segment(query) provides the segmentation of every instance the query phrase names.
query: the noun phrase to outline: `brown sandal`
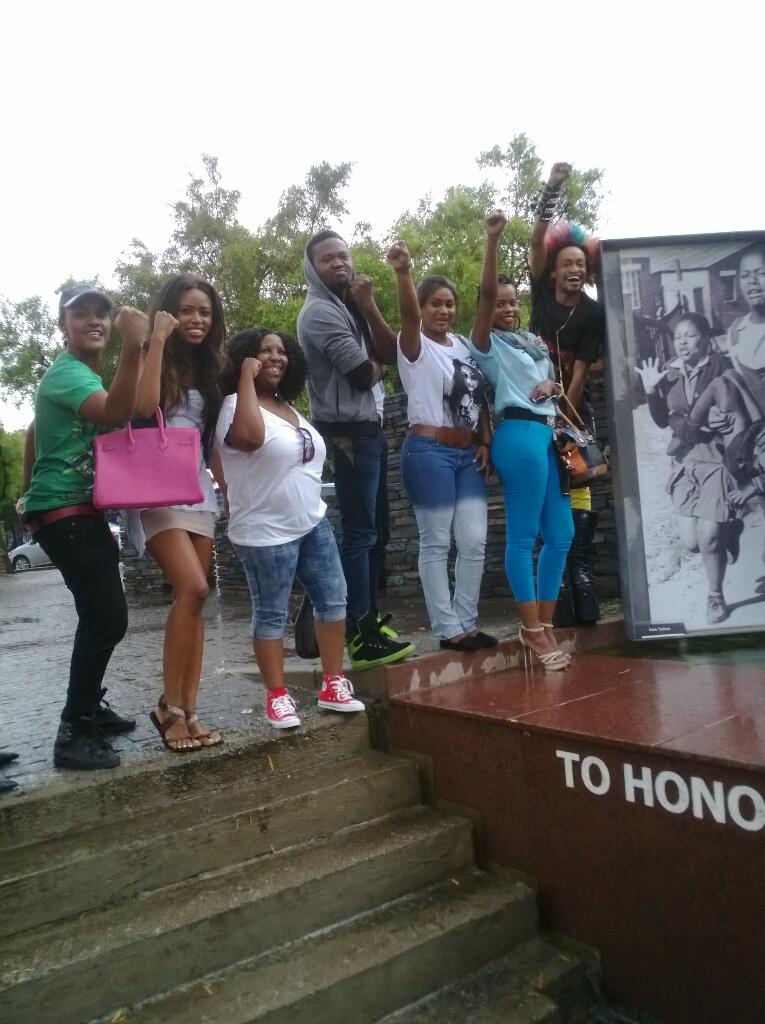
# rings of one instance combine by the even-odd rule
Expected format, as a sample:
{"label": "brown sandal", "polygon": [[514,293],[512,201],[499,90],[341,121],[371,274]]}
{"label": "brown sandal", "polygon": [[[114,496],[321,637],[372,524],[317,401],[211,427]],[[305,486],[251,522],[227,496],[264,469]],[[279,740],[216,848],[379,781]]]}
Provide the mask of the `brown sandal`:
{"label": "brown sandal", "polygon": [[[200,742],[201,746],[206,747],[213,747],[218,745],[223,742],[224,738],[217,730],[208,731],[199,733],[195,735],[189,734],[191,738]],[[187,725],[199,722],[199,715],[195,712],[185,712]],[[209,739],[216,733],[218,738],[210,742],[204,742]]]}
{"label": "brown sandal", "polygon": [[[162,711],[167,713],[167,717],[162,722],[154,710],[150,714],[150,719],[160,735],[164,746],[173,753],[186,753],[200,750],[203,744],[191,736],[167,739],[166,732],[178,721],[185,718],[185,714],[182,708],[168,704],[163,694],[158,701],[158,708]],[[192,740],[192,745],[180,747],[173,745],[187,739]]]}

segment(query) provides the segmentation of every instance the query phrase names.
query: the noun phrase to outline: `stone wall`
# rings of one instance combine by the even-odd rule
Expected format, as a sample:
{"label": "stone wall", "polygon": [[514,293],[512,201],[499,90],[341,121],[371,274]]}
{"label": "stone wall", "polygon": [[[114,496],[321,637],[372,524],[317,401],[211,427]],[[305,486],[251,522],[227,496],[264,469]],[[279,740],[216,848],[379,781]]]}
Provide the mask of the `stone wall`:
{"label": "stone wall", "polygon": [[[391,524],[391,540],[387,548],[386,565],[387,592],[390,597],[410,597],[420,593],[418,568],[418,533],[415,519],[401,481],[400,466],[400,449],[406,430],[406,397],[403,392],[387,397],[386,402],[385,432],[389,446],[388,484]],[[599,594],[603,597],[613,597],[619,594],[617,545],[611,482],[609,478],[593,486],[593,507],[600,513],[596,539],[594,565]],[[504,509],[500,483],[495,479],[489,487],[489,527],[482,597],[508,597],[510,593],[504,571]],[[138,560],[127,544],[123,549],[125,589],[144,598],[168,599],[169,591],[157,566],[149,559]],[[226,536],[226,520],[223,516],[216,527],[216,550],[214,571],[223,594],[248,595],[242,568]],[[603,378],[597,375],[591,382],[599,438],[607,442],[608,434]],[[340,537],[339,519],[334,494],[325,494],[331,521]]]}

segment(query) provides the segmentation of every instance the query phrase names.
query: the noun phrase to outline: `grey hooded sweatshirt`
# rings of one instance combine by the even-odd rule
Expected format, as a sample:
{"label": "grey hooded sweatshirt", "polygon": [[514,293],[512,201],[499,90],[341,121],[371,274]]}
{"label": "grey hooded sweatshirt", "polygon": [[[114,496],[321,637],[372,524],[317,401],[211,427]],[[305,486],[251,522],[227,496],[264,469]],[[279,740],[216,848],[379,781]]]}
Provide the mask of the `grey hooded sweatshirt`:
{"label": "grey hooded sweatshirt", "polygon": [[321,432],[328,435],[371,434],[380,428],[374,389],[359,390],[351,385],[345,375],[364,364],[369,357],[360,328],[345,305],[321,280],[307,254],[304,258],[304,274],[309,287],[306,300],[298,316],[297,325],[298,340],[307,358],[309,371],[307,386],[312,421]]}

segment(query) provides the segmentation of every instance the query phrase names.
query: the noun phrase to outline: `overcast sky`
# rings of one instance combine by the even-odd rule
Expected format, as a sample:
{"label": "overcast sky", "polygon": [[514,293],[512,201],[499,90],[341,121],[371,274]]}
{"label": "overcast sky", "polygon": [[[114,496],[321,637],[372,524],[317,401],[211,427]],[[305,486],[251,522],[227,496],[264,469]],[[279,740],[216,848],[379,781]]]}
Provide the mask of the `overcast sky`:
{"label": "overcast sky", "polygon": [[[182,195],[190,172],[199,172],[202,151],[218,155],[226,186],[242,190],[241,221],[254,229],[273,212],[281,192],[318,161],[354,161],[349,221],[368,220],[379,233],[429,190],[437,199],[450,184],[476,184],[484,176],[474,161],[480,151],[525,130],[547,163],[560,159],[604,169],[607,194],[600,233],[604,237],[763,228],[763,4],[761,0],[604,2],[404,0],[359,4],[176,0],[124,3],[39,0],[35,3],[3,5],[0,86],[3,102],[0,188],[3,204],[0,293],[15,301],[35,293],[54,301],[53,291],[65,276],[108,278],[134,236],[159,249],[169,237],[168,204]],[[0,420],[8,429],[24,424],[30,414],[0,403]]]}

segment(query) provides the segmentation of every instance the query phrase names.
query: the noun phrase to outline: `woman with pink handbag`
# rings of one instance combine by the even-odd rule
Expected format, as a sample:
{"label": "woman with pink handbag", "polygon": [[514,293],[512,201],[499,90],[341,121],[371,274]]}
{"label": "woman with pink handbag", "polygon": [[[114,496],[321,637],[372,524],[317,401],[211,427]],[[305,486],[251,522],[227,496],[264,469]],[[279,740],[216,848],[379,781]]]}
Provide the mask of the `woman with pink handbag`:
{"label": "woman with pink handbag", "polygon": [[61,573],[74,598],[78,619],[71,661],[67,697],[54,747],[54,763],[57,767],[90,770],[116,767],[121,761],[104,736],[134,730],[135,720],[121,717],[102,701],[104,676],[114,648],[126,635],[127,611],[119,569],[119,551],[104,515],[92,503],[93,481],[92,441],[100,429],[123,426],[133,413],[137,398],[142,346],[148,333],[148,318],[138,310],[123,307],[114,321],[123,341],[120,362],[110,389],[105,391],[99,372],[100,357],[111,333],[111,301],[101,290],[85,283],[62,290],[59,306],[59,325],[66,347],[42,377],[36,396],[33,433],[34,455],[30,484],[24,496],[24,518],[35,539]]}
{"label": "woman with pink handbag", "polygon": [[173,602],[166,622],[163,659],[164,691],[150,717],[168,750],[181,753],[219,744],[223,740],[219,732],[206,729],[197,716],[196,707],[202,664],[204,633],[203,608],[208,592],[207,578],[212,554],[218,504],[209,467],[222,484],[220,465],[213,454],[213,433],[222,398],[218,381],[224,362],[225,328],[221,301],[212,285],[196,277],[184,275],[170,279],[153,301],[150,313],[151,337],[141,378],[136,411],[142,417],[151,417],[159,407],[168,427],[197,428],[201,438],[199,480],[204,499],[196,504],[148,508],[128,515],[130,537],[140,554],[145,544],[173,588]]}

